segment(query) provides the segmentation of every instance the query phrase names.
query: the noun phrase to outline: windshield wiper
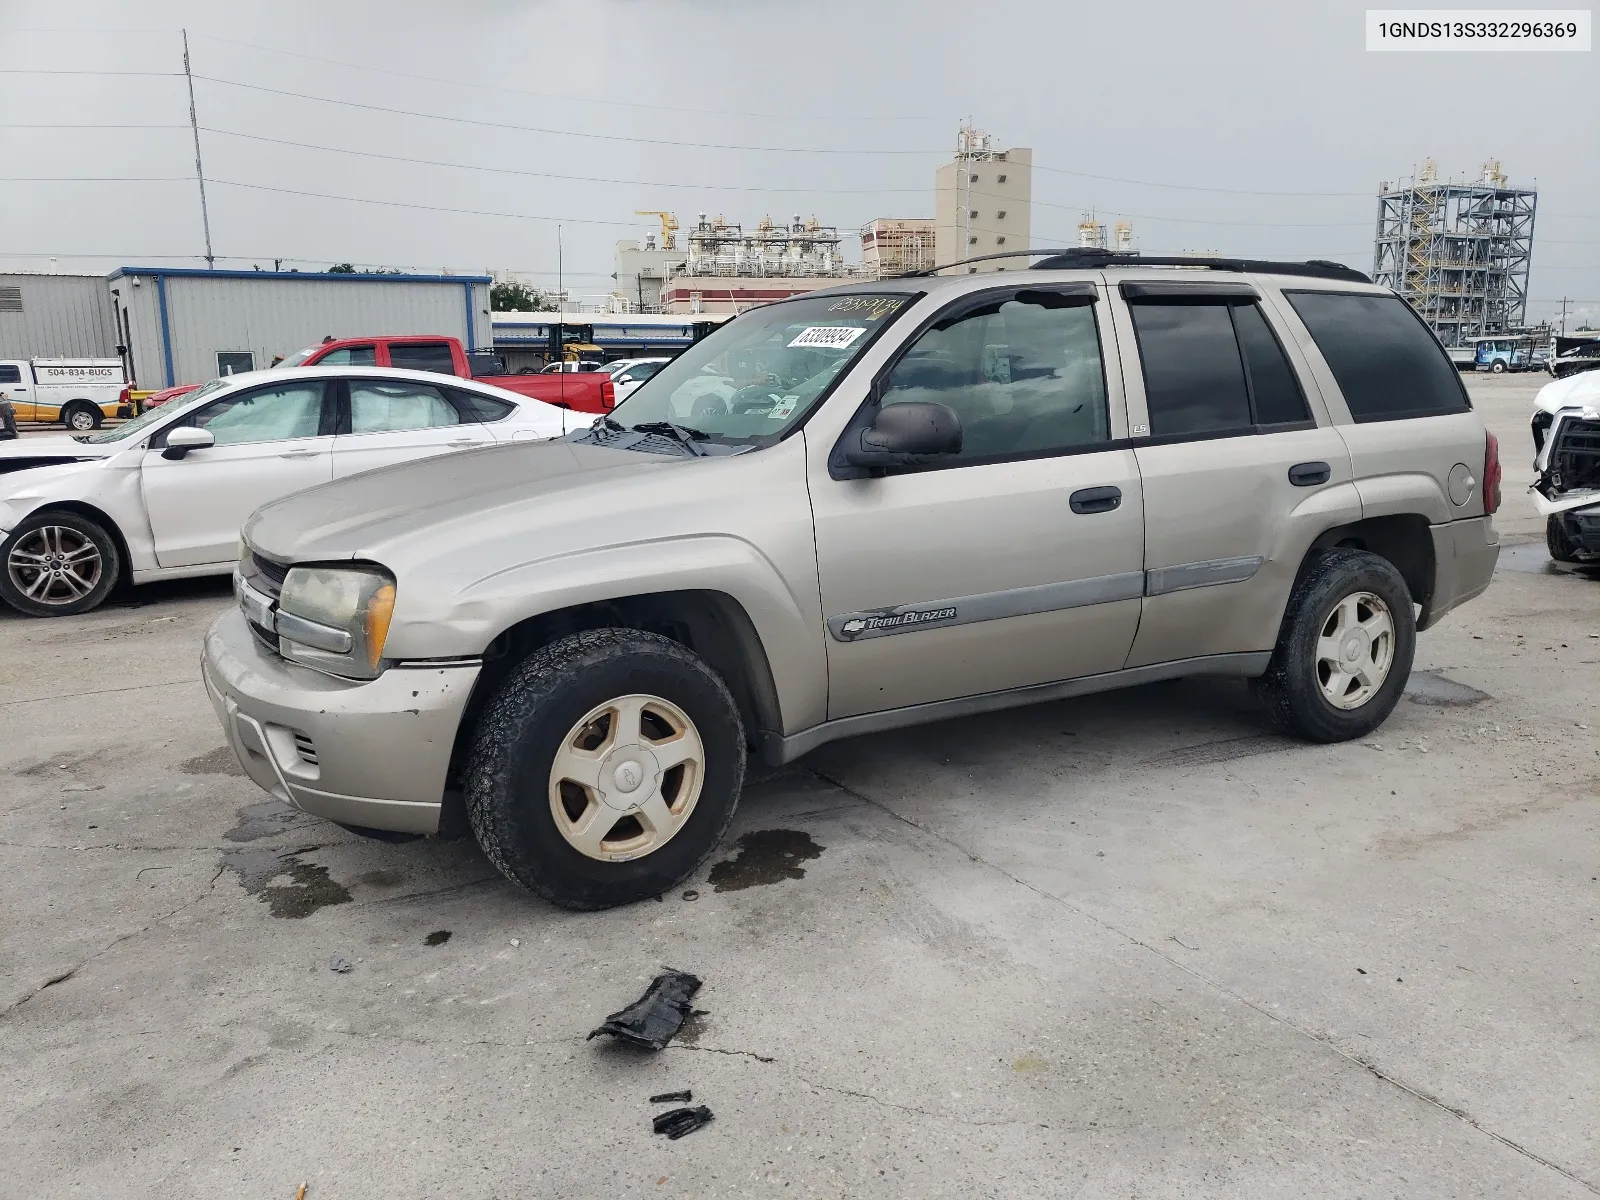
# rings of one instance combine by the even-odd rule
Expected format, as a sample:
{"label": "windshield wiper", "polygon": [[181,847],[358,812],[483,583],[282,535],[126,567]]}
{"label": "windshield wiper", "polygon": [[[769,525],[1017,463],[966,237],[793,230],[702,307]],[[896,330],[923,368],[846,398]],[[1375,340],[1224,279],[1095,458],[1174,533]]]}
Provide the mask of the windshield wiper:
{"label": "windshield wiper", "polygon": [[607,415],[601,415],[596,421],[592,423],[591,428],[598,426],[618,432],[626,432],[628,428]]}
{"label": "windshield wiper", "polygon": [[633,431],[668,436],[679,442],[697,456],[704,456],[708,453],[697,443],[710,440],[711,435],[700,430],[680,426],[668,421],[641,422],[630,427]]}

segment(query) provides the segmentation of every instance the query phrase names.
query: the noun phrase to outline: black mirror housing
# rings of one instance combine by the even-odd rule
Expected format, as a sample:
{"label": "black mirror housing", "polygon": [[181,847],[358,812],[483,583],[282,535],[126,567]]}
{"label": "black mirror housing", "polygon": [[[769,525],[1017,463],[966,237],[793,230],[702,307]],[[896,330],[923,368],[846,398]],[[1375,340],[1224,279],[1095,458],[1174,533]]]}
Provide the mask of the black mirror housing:
{"label": "black mirror housing", "polygon": [[964,441],[959,415],[947,405],[928,402],[906,402],[880,407],[870,427],[847,431],[841,446],[843,460],[849,467],[871,469],[913,466],[926,458],[959,453]]}

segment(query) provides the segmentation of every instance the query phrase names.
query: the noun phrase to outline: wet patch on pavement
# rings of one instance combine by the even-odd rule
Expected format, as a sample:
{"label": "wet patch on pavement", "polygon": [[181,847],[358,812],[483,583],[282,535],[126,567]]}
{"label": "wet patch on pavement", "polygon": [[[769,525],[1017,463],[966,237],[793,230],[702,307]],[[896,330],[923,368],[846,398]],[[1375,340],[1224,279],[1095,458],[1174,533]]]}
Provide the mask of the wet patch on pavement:
{"label": "wet patch on pavement", "polygon": [[188,759],[180,765],[180,770],[190,775],[207,774],[228,775],[244,777],[245,773],[232,749],[224,746],[201,755]]}
{"label": "wet patch on pavement", "polygon": [[270,799],[241,807],[237,810],[238,824],[224,833],[224,839],[233,842],[249,842],[287,831],[303,818],[304,814],[279,800]]}
{"label": "wet patch on pavement", "polygon": [[445,943],[452,937],[452,931],[448,930],[437,930],[427,934],[424,940],[424,944],[429,947],[436,947]]}
{"label": "wet patch on pavement", "polygon": [[1551,559],[1546,545],[1541,541],[1532,541],[1501,548],[1496,567],[1522,572],[1600,580],[1600,562],[1558,563]]}
{"label": "wet patch on pavement", "polygon": [[1415,703],[1432,706],[1468,706],[1480,703],[1491,698],[1488,694],[1434,672],[1420,671],[1412,673],[1404,689],[1404,695]]}
{"label": "wet patch on pavement", "polygon": [[234,872],[244,890],[268,904],[272,917],[284,919],[303,919],[322,908],[350,902],[353,896],[342,884],[330,878],[326,867],[301,861],[300,856],[318,847],[308,847],[295,851],[280,851],[245,849],[224,852],[221,866]]}
{"label": "wet patch on pavement", "polygon": [[40,761],[18,769],[14,772],[18,777],[31,778],[50,778],[54,773],[65,771],[70,775],[82,766],[89,765],[99,756],[93,752],[56,753]]}
{"label": "wet patch on pavement", "polygon": [[393,887],[398,886],[407,880],[405,874],[400,871],[386,868],[366,872],[357,878],[357,882],[366,885],[378,887]]}
{"label": "wet patch on pavement", "polygon": [[736,856],[719,862],[712,867],[708,879],[717,893],[733,891],[805,877],[806,872],[801,862],[818,858],[825,848],[802,831],[776,829],[746,833],[738,839],[739,852]]}

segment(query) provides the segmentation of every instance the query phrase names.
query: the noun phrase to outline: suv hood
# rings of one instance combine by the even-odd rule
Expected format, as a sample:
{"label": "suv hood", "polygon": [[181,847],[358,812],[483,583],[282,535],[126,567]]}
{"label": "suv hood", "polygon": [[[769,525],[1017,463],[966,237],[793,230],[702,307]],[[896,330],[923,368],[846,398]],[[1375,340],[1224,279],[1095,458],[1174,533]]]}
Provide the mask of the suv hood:
{"label": "suv hood", "polygon": [[[561,441],[512,444],[435,457],[371,471],[300,492],[262,507],[247,521],[243,533],[253,549],[279,562],[369,559],[399,569],[394,551],[404,542],[406,551],[420,550],[441,539],[479,542],[496,522],[514,512],[517,525],[506,533],[528,533],[544,525],[590,523],[635,502],[636,487],[624,485],[709,461],[658,455]],[[670,485],[654,481],[649,488],[658,493]]]}
{"label": "suv hood", "polygon": [[1553,414],[1563,408],[1600,408],[1600,370],[1573,375],[1544,385],[1539,391],[1535,399],[1536,408]]}

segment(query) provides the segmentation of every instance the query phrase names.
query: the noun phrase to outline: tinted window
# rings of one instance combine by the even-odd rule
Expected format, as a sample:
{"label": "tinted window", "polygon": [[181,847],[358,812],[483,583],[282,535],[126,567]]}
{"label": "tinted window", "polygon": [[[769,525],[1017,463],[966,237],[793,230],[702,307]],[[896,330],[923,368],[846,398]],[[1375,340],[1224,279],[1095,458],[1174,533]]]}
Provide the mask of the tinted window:
{"label": "tinted window", "polygon": [[350,380],[349,384],[350,412],[350,432],[355,433],[386,432],[444,427],[460,424],[462,419],[456,408],[448,403],[440,389],[404,382]]}
{"label": "tinted window", "polygon": [[1246,366],[1255,422],[1261,426],[1306,421],[1310,418],[1303,394],[1282,349],[1258,307],[1254,305],[1234,305],[1230,310]]}
{"label": "tinted window", "polygon": [[209,429],[219,446],[283,440],[316,436],[320,433],[323,387],[320,380],[232,393],[207,406],[184,423]]}
{"label": "tinted window", "polygon": [[248,372],[254,370],[252,352],[217,352],[217,376],[225,376]]}
{"label": "tinted window", "polygon": [[1227,303],[1170,302],[1166,303],[1135,303],[1131,307],[1143,367],[1151,434],[1156,437],[1246,430],[1252,425],[1246,379]]}
{"label": "tinted window", "polygon": [[[330,352],[319,359],[318,364],[376,366],[375,347],[368,345],[340,348]],[[299,365],[293,360],[300,356],[295,356],[281,365]]]}
{"label": "tinted window", "polygon": [[19,383],[22,381],[19,367],[15,365],[0,365],[0,383]]}
{"label": "tinted window", "polygon": [[1284,293],[1311,334],[1333,374],[1356,422],[1463,412],[1470,408],[1458,373],[1433,335],[1401,299],[1393,296],[1315,292],[1288,292]]}
{"label": "tinted window", "polygon": [[650,378],[659,371],[663,364],[655,363],[644,363],[630,368],[620,374],[620,380],[626,382],[641,382]]}
{"label": "tinted window", "polygon": [[390,362],[393,367],[453,375],[455,371],[450,345],[443,343],[391,343],[389,347]]}
{"label": "tinted window", "polygon": [[465,419],[486,423],[500,420],[512,413],[515,408],[514,404],[465,390],[454,390],[452,394]]}
{"label": "tinted window", "polygon": [[949,405],[961,419],[964,445],[957,461],[1065,450],[1109,440],[1107,400],[1094,308],[1077,298],[1030,290],[935,326],[922,335],[891,372],[882,403],[933,402]]}

